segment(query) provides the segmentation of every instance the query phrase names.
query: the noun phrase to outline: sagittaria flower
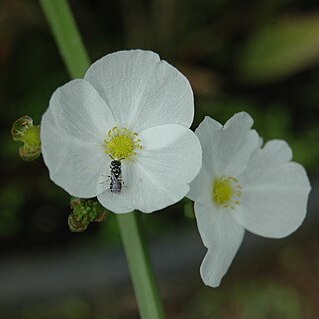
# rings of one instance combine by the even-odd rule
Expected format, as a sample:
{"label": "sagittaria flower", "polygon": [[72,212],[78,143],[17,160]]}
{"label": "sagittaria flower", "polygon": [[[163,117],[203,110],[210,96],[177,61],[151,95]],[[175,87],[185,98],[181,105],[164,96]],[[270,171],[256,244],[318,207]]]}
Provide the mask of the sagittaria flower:
{"label": "sagittaria flower", "polygon": [[[74,80],[57,89],[51,98],[49,107],[43,116],[41,126],[41,136],[43,157],[53,181],[73,196],[83,198],[96,197],[103,206],[116,213],[126,213],[136,209],[146,213],[161,209],[182,199],[189,190],[189,184],[199,172],[201,165],[201,148],[197,137],[189,128],[192,122],[194,113],[193,94],[189,82],[179,71],[151,51],[132,50],[118,52],[107,55],[94,63],[88,70],[83,79]],[[121,167],[121,175],[111,176],[110,167],[111,160],[120,161]],[[110,181],[121,183],[122,189],[120,193],[115,195],[110,191]]]}
{"label": "sagittaria flower", "polygon": [[305,217],[310,184],[305,170],[301,165],[291,161],[292,153],[287,143],[281,140],[271,140],[261,147],[262,142],[256,131],[252,130],[253,120],[246,112],[236,114],[223,125],[207,116],[195,131],[201,143],[203,154],[203,164],[199,174],[192,183],[188,197],[195,202],[194,207],[198,227],[203,243],[208,249],[200,270],[202,279],[206,285],[217,287],[228,269],[235,255],[241,244],[245,230],[261,236],[272,238],[280,238],[289,235],[300,226]]}

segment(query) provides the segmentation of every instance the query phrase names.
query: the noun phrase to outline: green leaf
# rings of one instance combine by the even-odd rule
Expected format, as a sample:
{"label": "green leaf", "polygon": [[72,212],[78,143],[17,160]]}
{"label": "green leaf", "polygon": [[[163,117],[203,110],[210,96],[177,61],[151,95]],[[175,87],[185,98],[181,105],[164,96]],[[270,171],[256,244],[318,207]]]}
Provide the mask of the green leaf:
{"label": "green leaf", "polygon": [[315,62],[319,60],[319,15],[312,15],[310,16],[288,17],[284,19],[255,32],[251,37],[244,47],[240,55],[239,64],[239,70],[244,80],[252,82],[269,82],[290,76],[308,67]]}

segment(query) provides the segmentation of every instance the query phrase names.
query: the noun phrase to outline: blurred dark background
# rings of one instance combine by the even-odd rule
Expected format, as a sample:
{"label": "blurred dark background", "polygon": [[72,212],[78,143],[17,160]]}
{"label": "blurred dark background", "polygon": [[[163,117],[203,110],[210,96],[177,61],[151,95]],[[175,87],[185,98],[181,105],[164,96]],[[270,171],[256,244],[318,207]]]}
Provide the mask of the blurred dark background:
{"label": "blurred dark background", "polygon": [[[301,0],[237,1],[231,0],[147,0],[95,1],[74,0],[70,3],[92,61],[114,51],[132,48],[151,49],[183,72],[191,82],[195,94],[196,106],[195,128],[206,114],[222,122],[236,112],[245,110],[255,118],[255,127],[265,140],[276,138],[288,140],[294,152],[294,159],[306,166],[313,185],[308,215],[301,229],[288,238],[281,240],[262,239],[248,234],[229,272],[218,289],[205,288],[199,277],[199,266],[205,251],[202,246],[192,214],[192,204],[186,200],[162,212],[143,217],[165,305],[169,318],[250,318],[254,319],[275,318],[319,318],[319,280],[318,190],[319,146],[319,1]],[[12,141],[10,131],[13,121],[28,113],[38,124],[53,91],[70,80],[37,0],[1,0],[0,5],[0,92],[1,120],[0,261],[0,317],[26,319],[59,318],[64,319],[139,318],[114,216],[109,216],[105,222],[91,225],[85,233],[71,233],[68,228],[69,196],[51,182],[41,158],[31,163],[23,162],[18,155],[18,144]]]}

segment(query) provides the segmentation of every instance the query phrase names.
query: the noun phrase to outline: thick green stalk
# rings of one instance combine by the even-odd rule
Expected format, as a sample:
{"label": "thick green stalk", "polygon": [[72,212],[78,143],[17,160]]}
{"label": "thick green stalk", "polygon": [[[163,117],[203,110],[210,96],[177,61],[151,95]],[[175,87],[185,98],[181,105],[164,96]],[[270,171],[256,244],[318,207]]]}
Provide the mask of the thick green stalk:
{"label": "thick green stalk", "polygon": [[[141,231],[138,221],[138,213],[128,213],[130,214],[117,215],[118,222],[129,265],[134,288],[136,295],[142,319],[164,319],[164,313],[153,269],[151,265],[150,259]],[[89,59],[69,6],[66,0],[39,0],[50,25],[57,44],[69,73],[72,78],[82,77],[89,66]]]}
{"label": "thick green stalk", "polygon": [[65,0],[40,0],[40,3],[49,23],[61,54],[71,78],[82,78],[90,64],[89,58],[84,46],[73,16],[67,1]]}
{"label": "thick green stalk", "polygon": [[145,243],[141,226],[139,219],[140,217],[137,212],[127,214],[117,215],[117,218],[126,254],[128,261],[133,283],[139,306],[142,319],[161,319],[165,318],[157,285],[148,252]]}

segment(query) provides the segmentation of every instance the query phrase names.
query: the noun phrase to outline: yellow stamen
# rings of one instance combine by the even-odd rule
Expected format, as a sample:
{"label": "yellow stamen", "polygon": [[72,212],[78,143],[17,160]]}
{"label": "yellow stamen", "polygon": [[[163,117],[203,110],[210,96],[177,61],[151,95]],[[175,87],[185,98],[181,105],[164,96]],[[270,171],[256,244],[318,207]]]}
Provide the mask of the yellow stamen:
{"label": "yellow stamen", "polygon": [[236,178],[232,177],[221,176],[221,177],[216,179],[213,183],[212,188],[212,197],[214,201],[217,205],[222,206],[228,208],[234,209],[236,205],[240,204],[239,198],[241,197],[242,193],[242,188]]}
{"label": "yellow stamen", "polygon": [[129,131],[128,129],[124,128],[113,127],[112,129],[107,132],[107,137],[104,141],[105,145],[105,153],[110,155],[114,159],[121,159],[132,160],[135,155],[136,155],[136,151],[142,149],[140,142],[142,141],[138,137],[137,133]]}

